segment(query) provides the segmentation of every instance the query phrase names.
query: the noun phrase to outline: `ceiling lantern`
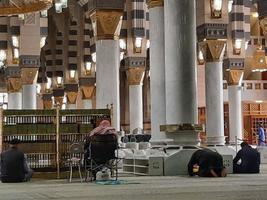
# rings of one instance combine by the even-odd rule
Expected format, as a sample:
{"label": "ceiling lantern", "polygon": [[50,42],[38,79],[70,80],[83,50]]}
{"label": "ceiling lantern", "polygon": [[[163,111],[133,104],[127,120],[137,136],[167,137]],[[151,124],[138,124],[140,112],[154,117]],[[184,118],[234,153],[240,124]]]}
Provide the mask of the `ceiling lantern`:
{"label": "ceiling lantern", "polygon": [[85,62],[85,66],[84,64],[85,70],[85,75],[91,75],[92,65],[92,63],[90,62]]}
{"label": "ceiling lantern", "polygon": [[222,16],[222,12],[223,0],[210,0],[211,12],[211,17],[214,18],[221,18]]}
{"label": "ceiling lantern", "polygon": [[52,6],[53,0],[30,0],[32,1],[26,0],[8,0],[4,1],[1,1],[0,6],[0,16],[20,15],[23,14],[37,12],[44,10],[46,10]]}
{"label": "ceiling lantern", "polygon": [[233,4],[233,0],[229,0],[228,3],[228,12],[231,13],[232,12]]}
{"label": "ceiling lantern", "polygon": [[68,0],[55,0],[55,9],[56,13],[61,13],[63,10],[63,8],[67,8],[68,4]]}
{"label": "ceiling lantern", "polygon": [[7,54],[5,50],[0,50],[0,68],[5,67],[7,56]]}
{"label": "ceiling lantern", "polygon": [[242,44],[242,39],[235,39],[233,45],[233,54],[236,55],[240,55],[241,54]]}

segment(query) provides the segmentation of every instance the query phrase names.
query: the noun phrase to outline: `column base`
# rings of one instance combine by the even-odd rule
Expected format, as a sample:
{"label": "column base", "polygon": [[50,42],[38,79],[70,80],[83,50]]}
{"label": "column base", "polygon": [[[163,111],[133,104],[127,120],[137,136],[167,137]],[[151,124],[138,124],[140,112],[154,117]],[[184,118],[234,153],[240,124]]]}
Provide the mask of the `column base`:
{"label": "column base", "polygon": [[229,141],[229,145],[234,146],[237,144],[238,145],[240,145],[243,141],[238,140],[237,142],[235,141]]}
{"label": "column base", "polygon": [[165,131],[167,139],[171,139],[172,141],[167,144],[169,145],[192,146],[199,146],[200,144],[199,132],[203,131],[203,127],[202,125],[192,124],[180,124],[176,125],[166,125],[160,126],[161,131]]}
{"label": "column base", "polygon": [[163,146],[167,146],[169,144],[174,140],[171,139],[151,139],[149,142],[151,143],[152,147]]}
{"label": "column base", "polygon": [[214,137],[207,137],[207,145],[210,146],[224,146],[225,144],[225,136],[216,136]]}

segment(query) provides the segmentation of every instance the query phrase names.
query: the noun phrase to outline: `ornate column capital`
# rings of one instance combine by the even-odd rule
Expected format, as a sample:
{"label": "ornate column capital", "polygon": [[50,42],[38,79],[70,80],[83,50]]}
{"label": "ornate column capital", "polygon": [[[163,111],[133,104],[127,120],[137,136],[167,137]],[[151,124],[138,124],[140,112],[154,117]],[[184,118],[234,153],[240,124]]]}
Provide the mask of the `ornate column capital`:
{"label": "ornate column capital", "polygon": [[52,109],[53,106],[52,95],[51,93],[46,93],[42,95],[43,104],[43,108],[46,109]]}
{"label": "ornate column capital", "polygon": [[92,22],[93,27],[94,35],[96,38],[96,40],[118,40],[120,35],[120,31],[122,23],[123,10],[114,10],[116,9],[110,10],[104,10],[98,9],[100,10],[95,10],[89,14]]}
{"label": "ornate column capital", "polygon": [[7,85],[7,89],[9,93],[11,93],[20,92],[20,91],[22,87],[22,85],[21,78],[8,78]]}
{"label": "ornate column capital", "polygon": [[52,109],[53,105],[53,104],[52,100],[43,100],[43,108],[47,110],[48,109]]}
{"label": "ornate column capital", "polygon": [[149,8],[162,7],[164,6],[164,0],[148,0],[147,3]]}
{"label": "ornate column capital", "polygon": [[227,81],[229,86],[231,86],[235,85],[240,86],[241,84],[241,82],[243,78],[244,71],[242,70],[234,69],[232,69],[228,71],[227,74]]}
{"label": "ornate column capital", "polygon": [[22,68],[21,71],[21,76],[22,84],[25,85],[33,85],[31,84],[36,83],[37,80],[38,68]]}
{"label": "ornate column capital", "polygon": [[63,104],[64,94],[65,92],[63,88],[56,88],[58,89],[54,89],[52,94],[54,97],[54,103],[55,105],[59,105],[62,106]]}
{"label": "ornate column capital", "polygon": [[93,86],[87,85],[89,86],[84,85],[86,86],[81,86],[80,88],[82,93],[82,97],[83,101],[85,99],[92,99],[95,94],[96,88],[97,87]]}
{"label": "ornate column capital", "polygon": [[145,72],[145,67],[135,67],[133,68],[128,68],[127,72],[125,73],[127,73],[128,83],[130,85],[143,85],[143,83]]}
{"label": "ornate column capital", "polygon": [[208,41],[200,42],[199,47],[203,54],[206,62],[222,62],[226,46],[226,41],[218,40],[206,40]]}
{"label": "ornate column capital", "polygon": [[67,98],[67,103],[70,104],[76,104],[78,93],[79,92],[70,91],[72,92],[67,92],[67,96],[66,94]]}
{"label": "ornate column capital", "polygon": [[61,107],[63,105],[63,101],[64,97],[62,96],[55,96],[54,99],[55,105],[59,105]]}
{"label": "ornate column capital", "polygon": [[67,99],[67,103],[70,104],[76,104],[78,93],[78,84],[74,83],[76,84],[65,84],[65,90]]}

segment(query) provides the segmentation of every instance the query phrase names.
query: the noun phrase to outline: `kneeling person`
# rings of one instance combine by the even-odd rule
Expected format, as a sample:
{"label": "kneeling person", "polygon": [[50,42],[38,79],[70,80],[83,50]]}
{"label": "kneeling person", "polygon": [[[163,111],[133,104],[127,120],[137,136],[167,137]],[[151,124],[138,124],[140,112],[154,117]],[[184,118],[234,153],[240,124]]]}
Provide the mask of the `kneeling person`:
{"label": "kneeling person", "polygon": [[202,150],[197,150],[192,156],[188,164],[188,175],[193,176],[197,175],[201,177],[226,177],[227,175],[226,169],[223,165],[223,160],[222,156],[218,153],[208,149],[200,149]]}
{"label": "kneeling person", "polygon": [[233,165],[234,173],[259,173],[260,171],[260,154],[257,150],[252,148],[247,142],[242,142],[241,145],[241,149],[237,154],[233,161]]}
{"label": "kneeling person", "polygon": [[28,166],[25,155],[24,154],[19,148],[20,140],[16,139],[14,139],[10,142],[10,146],[8,150],[2,153],[1,154],[0,164],[1,170],[1,181],[4,183],[13,183],[29,181],[33,173],[33,172]]}

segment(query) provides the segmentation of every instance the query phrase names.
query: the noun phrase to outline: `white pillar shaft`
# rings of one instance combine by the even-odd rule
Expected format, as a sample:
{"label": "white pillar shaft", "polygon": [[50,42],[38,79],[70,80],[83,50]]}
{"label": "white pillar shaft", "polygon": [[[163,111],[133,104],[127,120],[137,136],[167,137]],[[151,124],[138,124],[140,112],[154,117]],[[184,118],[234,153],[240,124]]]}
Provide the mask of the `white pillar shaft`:
{"label": "white pillar shaft", "polygon": [[229,123],[230,143],[233,144],[235,143],[236,138],[238,139],[237,143],[241,143],[241,141],[239,141],[243,139],[243,127],[242,123],[243,119],[242,112],[242,106],[241,93],[242,89],[239,85],[228,86],[229,106]]}
{"label": "white pillar shaft", "polygon": [[223,98],[223,79],[222,62],[209,62],[207,63],[206,64],[205,72],[206,88],[206,129],[207,139],[209,144],[220,145],[224,145],[225,141],[224,136],[224,121]]}
{"label": "white pillar shaft", "polygon": [[82,100],[83,108],[84,109],[92,109],[92,100],[90,99],[84,99]]}
{"label": "white pillar shaft", "polygon": [[37,109],[37,91],[36,84],[31,84],[33,85],[23,85],[22,88],[22,108],[25,109]]}
{"label": "white pillar shaft", "polygon": [[165,70],[166,90],[166,124],[179,124],[184,123],[197,124],[197,102],[196,57],[196,13],[195,0],[165,0],[164,5],[165,38],[165,64],[166,72]]}
{"label": "white pillar shaft", "polygon": [[113,114],[112,125],[118,130],[120,130],[120,113],[119,90],[119,79],[120,53],[119,44],[117,40],[101,40],[96,42],[96,53],[97,57],[96,70],[96,108],[101,109],[105,109],[107,105],[113,104]]}
{"label": "white pillar shaft", "polygon": [[165,100],[166,102],[165,95],[165,66],[164,31],[164,7],[154,7],[149,10],[150,16],[150,40],[151,44],[150,49],[150,79],[151,101],[151,128],[152,140],[158,140],[166,138],[165,134],[160,132],[160,125],[166,124],[166,105]]}
{"label": "white pillar shaft", "polygon": [[77,109],[77,108],[76,104],[67,104],[67,109]]}
{"label": "white pillar shaft", "polygon": [[8,109],[22,109],[22,93],[20,92],[15,92],[13,93],[9,93],[8,96]]}
{"label": "white pillar shaft", "polygon": [[143,85],[130,85],[129,87],[130,113],[130,129],[131,133],[135,128],[142,128],[143,130],[143,105],[142,98],[143,100],[142,89]]}

